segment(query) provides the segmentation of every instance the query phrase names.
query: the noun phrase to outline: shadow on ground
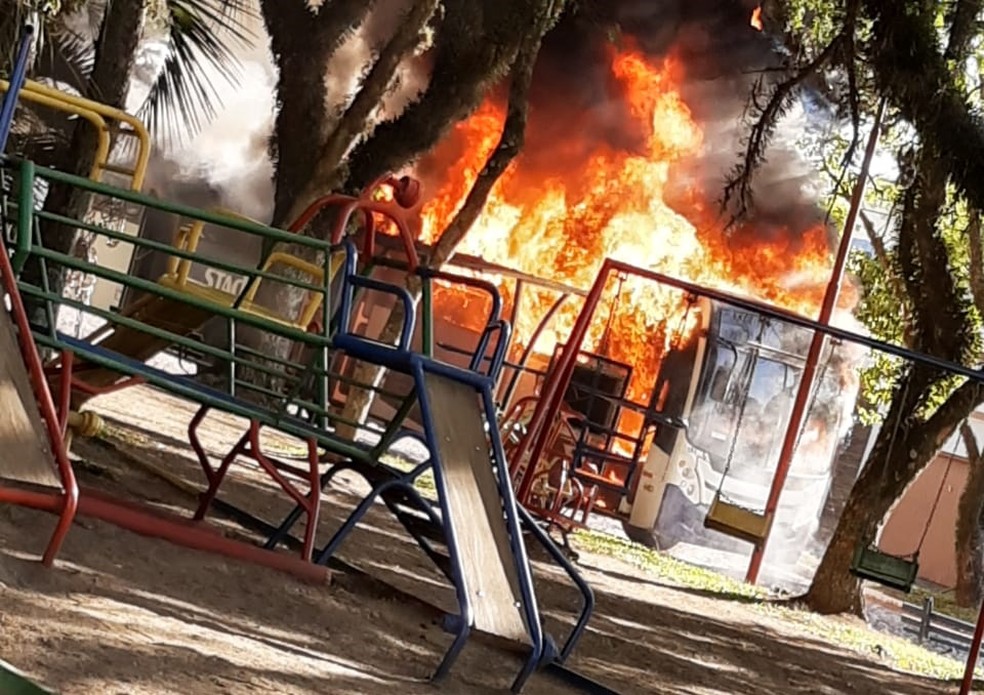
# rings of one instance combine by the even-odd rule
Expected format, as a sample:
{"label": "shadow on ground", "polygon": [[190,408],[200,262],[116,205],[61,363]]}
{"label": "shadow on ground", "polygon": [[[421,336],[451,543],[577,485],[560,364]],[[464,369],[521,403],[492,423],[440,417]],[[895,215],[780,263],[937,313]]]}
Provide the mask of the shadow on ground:
{"label": "shadow on ground", "polygon": [[[195,693],[213,690],[324,693],[503,692],[520,661],[477,643],[467,648],[450,681],[439,689],[424,682],[451,639],[436,627],[434,610],[394,593],[389,596],[362,588],[357,575],[344,577],[332,588],[306,586],[272,572],[225,561],[86,521],[69,536],[60,569],[50,571],[25,558],[41,550],[49,524],[35,513],[8,509],[0,519],[4,613],[0,642],[10,660],[65,691],[84,692],[90,683],[114,683],[119,692],[149,692],[163,684],[170,692]],[[753,612],[746,597],[726,597],[664,586],[656,576],[642,580],[597,556],[587,556],[583,567],[599,601],[590,629],[573,656],[570,666],[624,693],[892,693],[914,695],[948,692],[945,683],[893,672],[873,660],[813,639]],[[382,507],[374,510],[341,550],[341,557],[400,589],[450,611],[454,605],[448,584]],[[111,455],[105,447],[80,441],[76,452],[99,466],[102,474],[84,473],[88,483],[115,493],[189,510],[195,505],[188,496]],[[275,524],[292,507],[284,494],[252,468],[235,466],[220,496]],[[559,570],[537,562],[538,595],[550,629],[562,638],[570,628],[580,597]],[[203,477],[195,462],[170,450],[187,449],[176,433],[142,431],[142,438],[125,443],[127,453],[167,466],[168,471],[200,486]],[[318,535],[325,541],[354,505],[363,486],[349,476],[326,496]],[[7,625],[37,620],[34,640],[16,645]],[[526,691],[530,694],[567,692],[563,687],[539,675]]]}

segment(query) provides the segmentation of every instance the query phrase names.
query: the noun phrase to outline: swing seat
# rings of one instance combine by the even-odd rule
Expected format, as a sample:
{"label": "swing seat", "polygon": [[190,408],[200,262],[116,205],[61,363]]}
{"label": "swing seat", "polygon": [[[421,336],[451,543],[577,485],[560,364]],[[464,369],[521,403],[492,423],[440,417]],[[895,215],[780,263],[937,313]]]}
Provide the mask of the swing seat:
{"label": "swing seat", "polygon": [[764,541],[768,533],[770,523],[768,517],[764,514],[724,500],[719,493],[716,494],[704,519],[704,527],[753,544],[758,545]]}
{"label": "swing seat", "polygon": [[914,585],[917,577],[919,566],[917,556],[911,559],[888,554],[870,546],[859,546],[855,551],[850,570],[857,577],[868,580],[909,593]]}

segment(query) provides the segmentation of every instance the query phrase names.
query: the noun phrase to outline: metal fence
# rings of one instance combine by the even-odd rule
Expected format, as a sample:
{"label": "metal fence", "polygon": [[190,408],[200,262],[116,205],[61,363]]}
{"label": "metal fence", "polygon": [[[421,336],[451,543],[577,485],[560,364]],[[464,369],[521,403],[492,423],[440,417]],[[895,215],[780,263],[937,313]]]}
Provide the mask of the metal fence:
{"label": "metal fence", "polygon": [[[919,644],[957,653],[963,659],[969,651],[975,625],[934,611],[934,599],[928,596],[921,605],[906,602],[902,604],[902,612],[901,616],[903,628],[906,632],[914,635]],[[977,662],[980,664],[980,654]]]}

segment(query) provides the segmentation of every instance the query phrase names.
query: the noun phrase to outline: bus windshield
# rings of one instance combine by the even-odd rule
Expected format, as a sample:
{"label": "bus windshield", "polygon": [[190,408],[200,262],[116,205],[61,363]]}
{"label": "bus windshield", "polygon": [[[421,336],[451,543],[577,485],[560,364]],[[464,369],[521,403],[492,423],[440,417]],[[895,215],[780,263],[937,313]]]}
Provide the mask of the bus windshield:
{"label": "bus windshield", "polygon": [[[690,419],[692,443],[707,452],[715,469],[722,471],[731,456],[734,467],[771,470],[784,434],[782,425],[787,421],[798,383],[799,371],[792,366],[763,355],[757,350],[717,342],[705,366],[710,372],[697,395]],[[737,436],[732,453],[732,442]]]}

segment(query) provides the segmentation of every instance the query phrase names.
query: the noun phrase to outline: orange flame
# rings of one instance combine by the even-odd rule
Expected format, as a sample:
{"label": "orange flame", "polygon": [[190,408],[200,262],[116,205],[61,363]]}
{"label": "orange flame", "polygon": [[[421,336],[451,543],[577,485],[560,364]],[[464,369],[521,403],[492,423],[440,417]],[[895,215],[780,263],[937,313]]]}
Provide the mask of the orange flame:
{"label": "orange flame", "polygon": [[760,5],[753,10],[750,20],[750,26],[758,31],[762,31],[764,27],[762,16],[762,6]]}
{"label": "orange flame", "polygon": [[[683,78],[683,67],[673,58],[653,60],[634,50],[611,53],[610,76],[626,116],[619,124],[618,135],[631,130],[639,142],[631,147],[616,147],[603,139],[551,138],[549,144],[526,149],[497,182],[483,211],[458,250],[531,274],[584,289],[591,287],[605,256],[713,287],[758,297],[801,313],[815,314],[831,269],[824,227],[778,234],[779,241],[763,242],[753,235],[727,235],[714,210],[714,194],[692,188],[687,194],[692,206],[686,218],[663,201],[672,165],[690,161],[702,151],[703,134],[677,89]],[[694,312],[685,312],[682,294],[635,278],[615,279],[597,312],[584,347],[633,366],[629,397],[646,401],[661,357],[672,340],[690,334],[700,320]],[[451,219],[499,139],[505,110],[498,100],[490,99],[417,165],[417,172],[438,182],[422,212],[422,240],[432,244]],[[526,346],[534,329],[557,296],[556,292],[527,290],[514,332],[518,343]],[[473,301],[464,308],[462,292],[435,292],[435,309],[459,325],[471,327],[481,316]],[[567,337],[581,305],[570,301],[555,315],[549,332],[533,347],[546,356]],[[508,283],[502,283],[505,302],[510,303]]]}

